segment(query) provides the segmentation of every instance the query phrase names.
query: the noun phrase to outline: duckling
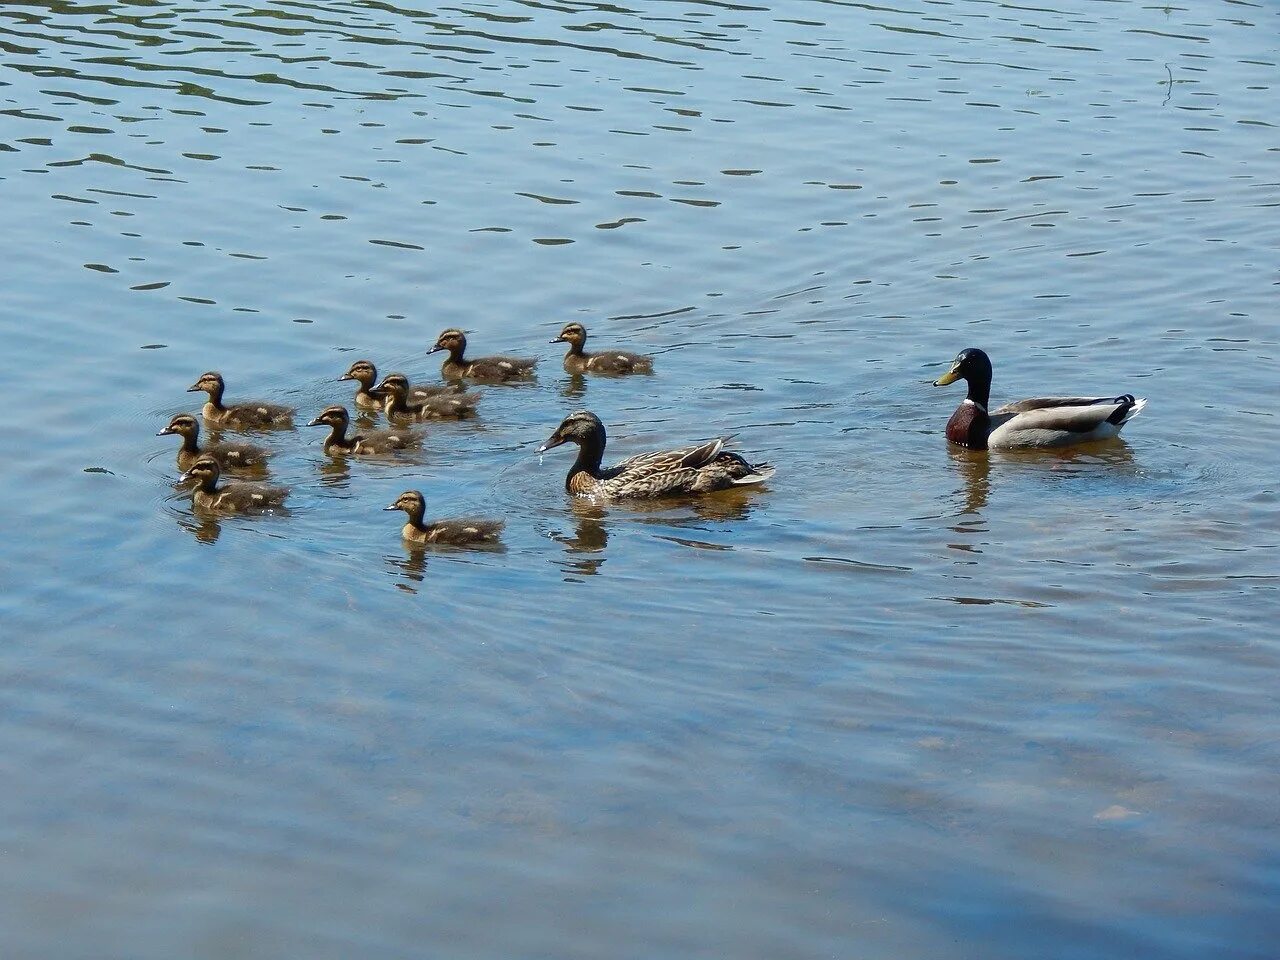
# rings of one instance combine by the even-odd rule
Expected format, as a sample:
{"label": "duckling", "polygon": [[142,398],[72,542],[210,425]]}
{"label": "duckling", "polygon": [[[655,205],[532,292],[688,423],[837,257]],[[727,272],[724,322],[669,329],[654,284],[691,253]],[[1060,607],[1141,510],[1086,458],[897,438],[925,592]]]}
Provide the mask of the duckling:
{"label": "duckling", "polygon": [[329,426],[332,430],[324,442],[324,449],[327,454],[381,455],[412,446],[420,442],[420,438],[409,430],[374,431],[360,434],[347,438],[346,433],[350,420],[348,412],[342,405],[332,405],[324,410],[314,419],[309,422],[307,426]]}
{"label": "duckling", "polygon": [[409,382],[403,374],[395,373],[386,376],[376,390],[383,399],[385,412],[389,418],[434,419],[463,419],[474,415],[479,398],[478,394],[459,393],[413,398],[409,394]]}
{"label": "duckling", "polygon": [[566,478],[566,491],[575,496],[595,496],[609,499],[650,498],[687,494],[701,494],[763,483],[775,473],[774,467],[766,463],[753,465],[737,454],[724,449],[728,438],[715,439],[699,446],[641,454],[626,459],[607,469],[600,468],[606,442],[605,427],[597,416],[587,411],[579,411],[567,417],[537,452],[541,453],[570,441],[579,445],[579,453]]}
{"label": "duckling", "polygon": [[225,484],[219,488],[220,467],[218,461],[208,454],[202,454],[182,476],[181,480],[196,479],[197,484],[193,492],[193,504],[197,509],[229,513],[256,513],[280,507],[288,494],[287,488],[240,482]]}
{"label": "duckling", "polygon": [[444,378],[453,380],[465,378],[489,382],[502,382],[531,377],[538,360],[505,356],[493,356],[470,360],[463,358],[467,343],[465,334],[460,330],[451,328],[442,332],[428,354],[447,350],[450,356],[441,367]]}
{"label": "duckling", "polygon": [[[366,409],[383,409],[383,398],[374,386],[377,379],[377,371],[374,364],[367,360],[358,360],[352,364],[347,373],[337,380],[342,381],[357,380],[358,386],[354,401],[356,407]],[[419,399],[461,392],[462,388],[458,383],[436,385],[418,385],[409,387],[409,397]]]}
{"label": "duckling", "polygon": [[440,520],[424,524],[425,500],[420,491],[410,490],[401,494],[394,503],[385,507],[386,511],[403,510],[408,516],[408,521],[402,528],[402,536],[405,541],[417,544],[473,545],[498,543],[504,524],[500,521],[473,519]]}
{"label": "duckling", "polygon": [[951,443],[977,450],[994,449],[1059,447],[1116,436],[1125,424],[1142,411],[1147,401],[1129,394],[1100,398],[1064,397],[1041,397],[1009,403],[989,414],[988,409],[992,367],[988,354],[977,348],[967,348],[958,354],[948,372],[934,382],[934,386],[945,386],[961,378],[967,381],[968,393],[946,425],[946,436]]}
{"label": "duckling", "polygon": [[294,409],[281,405],[255,402],[247,402],[229,406],[223,405],[224,381],[219,373],[212,371],[204,373],[186,392],[206,392],[209,398],[201,410],[207,423],[242,428],[291,427]]}
{"label": "duckling", "polygon": [[179,435],[184,439],[177,452],[177,465],[182,470],[188,470],[203,452],[214,456],[228,472],[262,470],[270,451],[257,445],[222,442],[206,443],[202,449],[198,442],[200,428],[197,419],[191,414],[182,413],[174,416],[166,427],[155,435]]}
{"label": "duckling", "polygon": [[551,343],[564,342],[570,345],[563,362],[565,370],[570,373],[590,372],[617,375],[636,373],[652,373],[654,360],[650,357],[623,351],[612,350],[601,353],[585,353],[584,348],[587,337],[587,330],[581,323],[571,322],[564,327],[560,333]]}

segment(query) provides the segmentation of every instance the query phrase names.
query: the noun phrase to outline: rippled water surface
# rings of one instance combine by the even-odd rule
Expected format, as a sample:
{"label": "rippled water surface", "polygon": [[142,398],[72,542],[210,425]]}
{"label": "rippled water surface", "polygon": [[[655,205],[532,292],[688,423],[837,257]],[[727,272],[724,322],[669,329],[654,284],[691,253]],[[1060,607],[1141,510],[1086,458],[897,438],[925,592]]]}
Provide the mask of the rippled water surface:
{"label": "rippled water surface", "polygon": [[[1235,2],[829,2],[461,3],[28,3],[0,6],[0,192],[5,216],[0,371],[9,423],[1,436],[4,721],[0,725],[0,921],[6,958],[386,958],[1275,958],[1280,935],[1278,335],[1280,14],[1274,4]],[[334,379],[358,356],[432,380],[440,358],[424,355],[443,326],[467,328],[476,350],[542,356],[535,384],[484,389],[477,423],[432,425],[419,454],[383,462],[329,463],[312,428],[271,434],[271,480],[292,487],[287,515],[219,521],[193,515],[161,426],[199,399],[182,391],[206,368],[225,373],[229,398],[274,398],[311,415],[351,393]],[[723,434],[779,472],[763,491],[645,509],[573,505],[562,491],[569,452],[533,453],[566,413],[583,406],[603,417],[614,457]],[[1047,456],[949,451],[941,431],[962,390],[928,385],[969,344],[994,356],[996,400],[1047,392],[1147,395],[1150,405],[1119,441]],[[384,506],[408,486],[425,491],[433,514],[505,518],[505,550],[407,553]],[[572,380],[548,340],[572,319],[601,343],[657,355],[652,377]]]}

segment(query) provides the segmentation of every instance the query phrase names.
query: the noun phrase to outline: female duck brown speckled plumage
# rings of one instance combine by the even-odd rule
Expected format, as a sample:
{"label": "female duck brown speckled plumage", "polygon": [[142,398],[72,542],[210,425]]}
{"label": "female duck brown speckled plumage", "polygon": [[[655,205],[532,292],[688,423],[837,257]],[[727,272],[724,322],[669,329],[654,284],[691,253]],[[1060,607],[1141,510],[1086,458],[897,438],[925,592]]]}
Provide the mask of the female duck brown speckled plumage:
{"label": "female duck brown speckled plumage", "polygon": [[409,429],[371,431],[358,434],[348,438],[346,434],[350,420],[348,412],[342,405],[332,405],[321,412],[308,426],[329,426],[332,430],[324,442],[324,450],[328,454],[382,455],[413,446],[420,442],[420,437]]}
{"label": "female duck brown speckled plumage", "polygon": [[968,382],[968,393],[947,424],[946,435],[950,442],[975,450],[1060,447],[1117,436],[1124,425],[1143,410],[1147,401],[1129,394],[1113,397],[1093,398],[1057,396],[1041,397],[1010,403],[988,413],[992,366],[987,353],[977,348],[967,348],[957,355],[949,371],[935,381],[934,386],[945,386],[962,378]]}
{"label": "female duck brown speckled plumage", "polygon": [[228,406],[223,404],[224,380],[217,371],[205,372],[186,392],[206,392],[209,398],[202,408],[202,413],[207,423],[226,427],[245,428],[292,427],[293,409],[282,405],[259,402],[246,402]]}
{"label": "female duck brown speckled plumage", "polygon": [[582,373],[586,372],[617,375],[637,373],[651,373],[653,369],[653,358],[643,355],[617,350],[594,353],[585,352],[584,347],[587,337],[587,330],[581,323],[571,322],[564,327],[560,333],[551,343],[564,342],[570,345],[563,361],[565,370],[570,373]]}
{"label": "female duck brown speckled plumage", "polygon": [[198,441],[200,428],[197,418],[189,413],[176,414],[167,426],[158,432],[157,436],[178,435],[183,438],[177,454],[177,464],[180,470],[188,470],[202,454],[213,455],[227,472],[259,472],[264,469],[269,451],[262,447],[250,444],[219,442],[206,443],[202,448]]}
{"label": "female duck brown speckled plumage", "polygon": [[403,374],[393,373],[384,377],[376,392],[383,398],[384,410],[389,419],[408,419],[417,420],[440,419],[464,419],[475,415],[479,394],[454,393],[414,398],[409,395],[409,381]]}
{"label": "female duck brown speckled plumage", "polygon": [[570,441],[579,445],[579,453],[566,478],[565,488],[570,494],[610,499],[649,498],[707,493],[763,483],[774,474],[774,467],[765,463],[753,465],[738,454],[725,450],[726,438],[719,438],[698,446],[641,454],[628,458],[609,468],[600,467],[607,439],[604,424],[591,412],[581,411],[569,415],[539,449],[539,454]]}
{"label": "female duck brown speckled plumage", "polygon": [[182,476],[182,480],[194,479],[198,482],[192,494],[193,506],[202,510],[229,513],[256,513],[280,507],[288,494],[287,488],[270,486],[255,483],[233,482],[219,486],[220,466],[214,457],[205,454],[200,456]]}
{"label": "female duck brown speckled plumage", "polygon": [[[338,381],[356,381],[358,385],[354,400],[356,407],[364,409],[382,409],[384,405],[383,398],[378,390],[374,385],[377,380],[377,369],[370,360],[358,360],[352,364],[346,373]],[[410,399],[421,399],[462,392],[462,385],[455,383],[435,385],[414,385],[409,387],[408,394]]]}
{"label": "female duck brown speckled plumage", "polygon": [[448,350],[449,358],[442,364],[442,374],[446,379],[455,380],[465,378],[481,381],[497,383],[530,378],[538,360],[505,356],[494,356],[471,359],[464,358],[467,342],[464,332],[453,327],[442,332],[428,354]]}
{"label": "female duck brown speckled plumage", "polygon": [[403,510],[408,516],[408,521],[402,528],[402,539],[415,544],[436,544],[457,546],[495,544],[500,543],[500,535],[504,525],[501,521],[474,519],[441,520],[428,523],[424,521],[425,499],[419,491],[409,490],[401,494],[394,503],[385,507],[386,511]]}

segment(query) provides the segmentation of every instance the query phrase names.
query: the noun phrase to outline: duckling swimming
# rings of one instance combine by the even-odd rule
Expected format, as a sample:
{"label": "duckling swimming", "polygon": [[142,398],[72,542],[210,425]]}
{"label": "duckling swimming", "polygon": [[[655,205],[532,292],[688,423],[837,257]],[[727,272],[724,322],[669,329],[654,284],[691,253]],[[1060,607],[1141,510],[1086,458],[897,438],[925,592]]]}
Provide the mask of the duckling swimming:
{"label": "duckling swimming", "polygon": [[287,488],[242,482],[228,483],[218,487],[220,468],[217,459],[207,454],[202,454],[182,476],[182,480],[194,479],[198,482],[192,494],[193,504],[198,509],[228,513],[258,513],[281,506],[288,494]]}
{"label": "duckling swimming", "polygon": [[470,360],[463,357],[467,345],[466,336],[461,330],[450,328],[442,332],[428,354],[444,351],[449,351],[449,358],[442,364],[442,374],[447,379],[453,380],[465,378],[489,382],[504,382],[531,377],[538,360],[505,356],[492,356]]}
{"label": "duckling swimming", "polygon": [[946,425],[946,436],[951,443],[977,450],[994,449],[1059,447],[1116,436],[1122,427],[1142,411],[1148,401],[1128,394],[1115,397],[1093,398],[1055,396],[1036,398],[1009,403],[988,414],[992,367],[988,354],[977,348],[967,348],[957,355],[950,370],[934,382],[934,386],[945,386],[961,378],[967,381],[969,392]]}
{"label": "duckling swimming", "polygon": [[387,511],[402,510],[408,515],[408,521],[402,528],[402,536],[405,541],[417,544],[473,545],[498,543],[504,524],[500,521],[473,519],[442,520],[429,523],[424,523],[425,501],[420,491],[410,490],[402,493],[394,503],[383,509]]}
{"label": "duckling swimming", "polygon": [[564,327],[560,333],[551,343],[564,342],[570,345],[563,362],[565,370],[570,373],[580,373],[587,372],[617,375],[637,373],[652,373],[654,360],[648,356],[617,350],[595,353],[585,353],[584,348],[587,337],[587,330],[581,323],[571,322]]}
{"label": "duckling swimming", "polygon": [[727,438],[716,439],[699,446],[641,454],[628,458],[609,468],[600,467],[606,443],[605,425],[591,412],[580,411],[567,417],[537,452],[541,453],[570,441],[579,445],[579,453],[566,478],[565,487],[570,494],[611,499],[646,498],[706,493],[763,483],[775,473],[774,467],[766,463],[753,465],[737,454],[724,449]]}
{"label": "duckling swimming", "polygon": [[385,413],[390,418],[415,419],[462,419],[475,415],[479,394],[453,393],[422,397],[411,397],[409,382],[403,374],[395,373],[386,376],[376,390],[383,399]]}
{"label": "duckling swimming", "polygon": [[219,372],[205,372],[186,392],[206,392],[209,398],[201,410],[207,423],[231,427],[248,428],[291,427],[294,409],[281,405],[257,402],[246,402],[229,406],[223,405],[224,381]]}
{"label": "duckling swimming", "polygon": [[[377,379],[377,371],[374,364],[367,360],[358,360],[352,364],[347,373],[338,379],[342,381],[354,380],[359,384],[354,399],[356,407],[364,409],[382,409],[384,405],[382,396],[374,385]],[[411,400],[462,392],[462,385],[455,383],[436,385],[418,385],[409,387],[408,395]]]}
{"label": "duckling swimming", "polygon": [[381,455],[412,446],[420,443],[420,437],[410,430],[386,430],[365,432],[348,438],[346,434],[350,420],[348,412],[342,405],[332,405],[324,410],[314,419],[309,422],[307,426],[329,426],[332,430],[324,442],[324,449],[327,454]]}
{"label": "duckling swimming", "polygon": [[158,432],[156,436],[179,435],[184,439],[177,452],[177,465],[182,470],[188,470],[203,452],[214,456],[228,472],[261,470],[265,466],[269,451],[262,447],[250,444],[219,442],[206,443],[202,448],[198,442],[200,428],[197,419],[191,414],[176,414],[167,426]]}

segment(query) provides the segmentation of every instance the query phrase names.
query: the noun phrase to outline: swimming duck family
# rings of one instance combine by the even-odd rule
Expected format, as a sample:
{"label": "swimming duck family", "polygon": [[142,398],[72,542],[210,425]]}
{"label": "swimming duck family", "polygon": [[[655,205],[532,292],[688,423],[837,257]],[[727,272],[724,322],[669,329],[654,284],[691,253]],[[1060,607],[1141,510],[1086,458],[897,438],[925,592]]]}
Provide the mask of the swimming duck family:
{"label": "swimming duck family", "polygon": [[[768,462],[755,463],[728,448],[729,437],[631,456],[607,467],[603,463],[608,435],[603,421],[593,412],[581,410],[568,415],[538,449],[539,454],[571,442],[579,449],[563,485],[571,496],[602,501],[652,500],[667,497],[701,497],[725,490],[761,487],[776,473]],[[989,411],[992,365],[985,351],[973,346],[961,351],[935,386],[966,380],[968,393],[944,427],[948,442],[976,450],[1061,447],[1114,436],[1145,408],[1146,400],[1129,394],[1107,397],[1044,396],[1010,403]],[[442,332],[431,352],[449,351],[441,373],[450,383],[413,386],[403,373],[389,373],[378,384],[376,367],[368,360],[356,360],[339,380],[357,382],[355,406],[371,411],[381,410],[388,420],[461,420],[475,415],[479,394],[465,392],[459,381],[494,384],[530,378],[537,360],[503,356],[467,359],[465,333],[452,328]],[[270,452],[262,446],[218,440],[200,445],[200,424],[193,414],[179,413],[158,434],[183,437],[176,457],[184,480],[195,480],[191,499],[197,509],[230,513],[260,513],[281,506],[288,495],[288,488],[221,480],[224,472],[261,470]],[[425,500],[418,490],[407,490],[387,508],[408,514],[401,536],[409,543],[465,545],[499,542],[502,521],[477,519],[425,521]],[[324,408],[308,425],[329,427],[322,449],[331,456],[388,454],[420,444],[421,436],[408,426],[351,432],[351,416],[346,407],[338,403]],[[224,403],[225,382],[217,371],[208,371],[188,389],[209,395],[201,413],[211,427],[258,429],[292,427],[293,408],[264,402]],[[552,342],[569,344],[563,365],[569,373],[629,374],[653,372],[651,357],[624,351],[585,352],[586,327],[577,322],[567,324]]]}

